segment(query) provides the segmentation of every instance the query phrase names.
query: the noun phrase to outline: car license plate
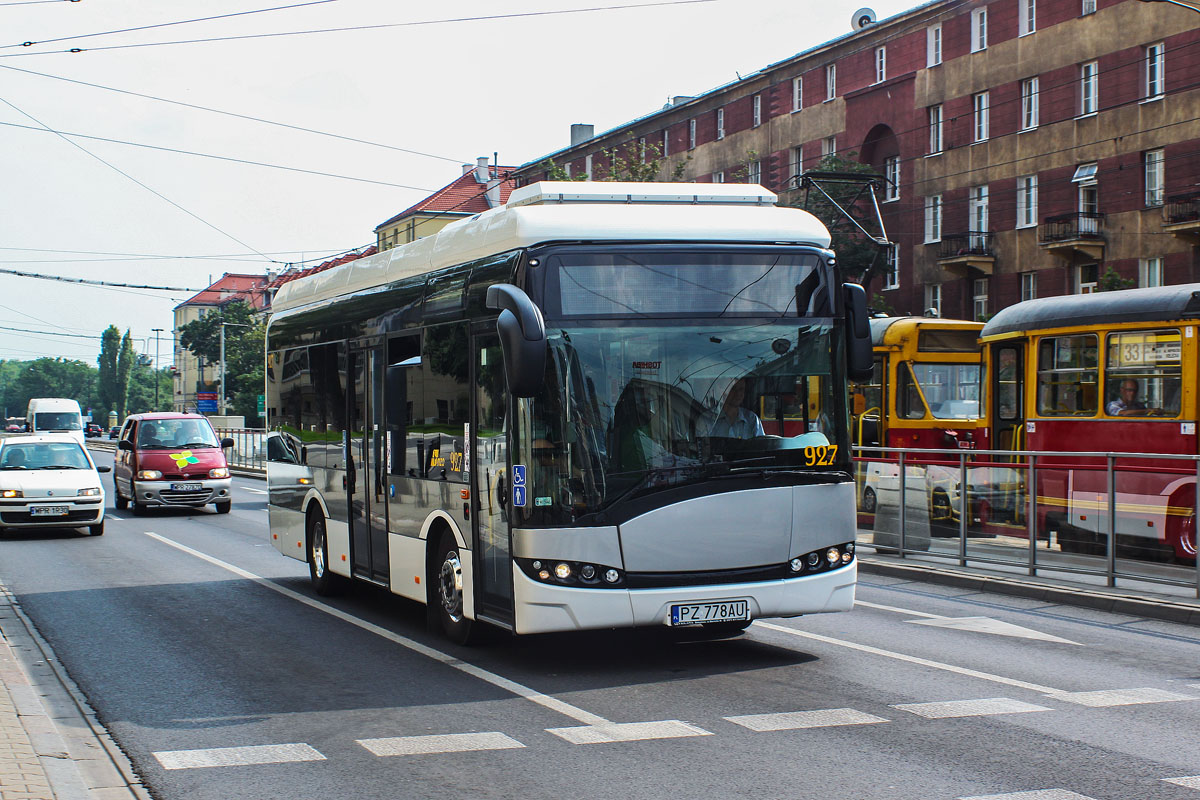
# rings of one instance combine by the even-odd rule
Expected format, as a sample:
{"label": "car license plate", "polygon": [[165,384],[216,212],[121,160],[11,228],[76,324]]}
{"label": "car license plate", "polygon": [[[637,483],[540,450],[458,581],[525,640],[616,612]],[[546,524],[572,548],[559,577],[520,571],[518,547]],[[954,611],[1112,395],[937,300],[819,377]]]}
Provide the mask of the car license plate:
{"label": "car license plate", "polygon": [[202,483],[174,483],[170,486],[172,491],[198,491],[202,489]]}
{"label": "car license plate", "polygon": [[56,506],[34,506],[30,507],[31,516],[39,517],[66,516],[69,512],[69,507],[64,505]]}
{"label": "car license plate", "polygon": [[678,604],[670,606],[670,626],[679,626],[728,621],[742,621],[750,619],[749,602],[744,600],[732,600]]}

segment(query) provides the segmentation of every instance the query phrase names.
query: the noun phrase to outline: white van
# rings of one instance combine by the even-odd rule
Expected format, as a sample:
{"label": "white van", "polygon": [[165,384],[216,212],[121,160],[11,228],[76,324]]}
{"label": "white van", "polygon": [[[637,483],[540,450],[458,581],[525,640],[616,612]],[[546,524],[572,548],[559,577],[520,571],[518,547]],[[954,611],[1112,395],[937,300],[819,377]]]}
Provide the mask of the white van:
{"label": "white van", "polygon": [[28,404],[26,420],[28,432],[32,434],[59,432],[69,433],[79,441],[81,445],[85,443],[81,410],[77,401],[65,398],[31,398]]}

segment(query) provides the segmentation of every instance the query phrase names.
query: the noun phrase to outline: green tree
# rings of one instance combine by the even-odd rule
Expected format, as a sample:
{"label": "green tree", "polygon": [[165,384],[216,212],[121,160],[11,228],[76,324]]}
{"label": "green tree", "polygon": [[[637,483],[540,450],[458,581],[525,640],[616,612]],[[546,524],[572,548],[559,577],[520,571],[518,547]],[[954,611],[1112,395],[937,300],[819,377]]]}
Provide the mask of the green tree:
{"label": "green tree", "polygon": [[95,370],[84,362],[59,358],[40,358],[29,363],[16,380],[10,404],[19,407],[19,415],[23,415],[29,399],[36,397],[58,397],[76,399],[85,409],[89,401],[89,387],[94,382]]}
{"label": "green tree", "polygon": [[[795,204],[812,213],[826,226],[831,236],[831,249],[835,252],[842,274],[847,280],[860,282],[869,292],[872,281],[883,274],[886,268],[886,259],[882,247],[863,234],[851,220],[818,190],[809,188]],[[825,191],[868,230],[873,230],[875,211],[868,192],[859,194],[863,184],[857,183],[823,184]],[[835,154],[825,156],[818,164],[817,171],[861,174],[864,180],[879,175],[872,166],[854,160],[857,154],[852,152],[843,157]]]}
{"label": "green tree", "polygon": [[1097,283],[1097,292],[1115,291],[1133,288],[1136,286],[1136,281],[1132,279],[1124,278],[1117,273],[1110,264],[1105,273],[1101,275]]}
{"label": "green tree", "polygon": [[120,392],[117,377],[117,365],[121,344],[121,333],[115,325],[109,325],[102,334],[101,349],[98,362],[99,366],[97,390],[100,410],[106,418],[109,411],[117,411]]}
{"label": "green tree", "polygon": [[[139,359],[131,372],[127,407],[133,413],[148,411],[169,411],[173,405],[173,383],[170,373],[163,369],[156,370],[143,359]],[[156,378],[158,383],[158,402],[155,404],[155,384]]]}
{"label": "green tree", "polygon": [[232,413],[244,416],[249,424],[257,420],[257,397],[264,392],[264,362],[265,324],[250,306],[240,300],[226,305],[216,312],[182,326],[179,330],[180,344],[209,363],[219,363],[221,354],[221,329],[224,322],[225,354],[226,396],[232,400],[231,407]]}
{"label": "green tree", "polygon": [[[684,160],[677,162],[664,173],[668,165],[662,155],[661,146],[652,143],[630,142],[600,151],[605,163],[593,172],[592,180],[604,181],[641,182],[681,181],[687,165],[693,157],[689,154]],[[557,164],[550,158],[541,163],[546,172],[546,181],[588,181],[586,174],[569,175],[564,167]]]}
{"label": "green tree", "polygon": [[130,380],[136,359],[136,355],[133,346],[130,332],[128,328],[122,338],[116,366],[116,410],[119,421],[123,421],[128,414],[128,400]]}

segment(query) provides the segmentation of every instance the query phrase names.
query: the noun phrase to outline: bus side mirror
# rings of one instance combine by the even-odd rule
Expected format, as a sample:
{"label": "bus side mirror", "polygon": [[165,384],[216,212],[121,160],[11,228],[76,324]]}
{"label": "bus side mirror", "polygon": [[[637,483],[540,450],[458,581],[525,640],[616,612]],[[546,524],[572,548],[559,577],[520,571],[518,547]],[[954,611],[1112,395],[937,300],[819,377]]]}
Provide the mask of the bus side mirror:
{"label": "bus side mirror", "polygon": [[540,311],[524,291],[510,284],[496,284],[487,288],[486,307],[493,309],[502,309],[496,324],[504,357],[505,371],[509,389],[515,397],[531,397],[542,388],[547,350],[545,324]]}
{"label": "bus side mirror", "polygon": [[842,287],[844,312],[846,316],[847,354],[847,372],[849,379],[857,381],[866,381],[871,377],[873,370],[873,352],[869,322],[866,293],[864,288],[857,284],[844,284]]}

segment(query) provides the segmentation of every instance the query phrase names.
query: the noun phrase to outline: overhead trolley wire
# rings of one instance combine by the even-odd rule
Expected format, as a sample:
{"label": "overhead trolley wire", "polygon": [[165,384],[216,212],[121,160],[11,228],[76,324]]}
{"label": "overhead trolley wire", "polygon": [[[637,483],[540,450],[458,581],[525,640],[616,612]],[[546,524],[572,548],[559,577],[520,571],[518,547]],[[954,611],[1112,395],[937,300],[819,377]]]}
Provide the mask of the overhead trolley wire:
{"label": "overhead trolley wire", "polygon": [[[303,30],[167,41],[135,43],[82,48],[3,54],[0,58],[9,58],[22,56],[75,53],[162,46],[221,42],[331,33],[377,30],[445,24],[561,15],[708,3],[719,0],[662,0],[660,2],[516,13],[417,21]],[[37,45],[37,41],[1,46],[2,49]],[[53,41],[62,41],[80,37],[64,37]]]}
{"label": "overhead trolley wire", "polygon": [[134,289],[196,293],[203,290],[191,288],[120,283],[62,276],[48,275],[0,268],[0,274],[14,275],[14,276],[88,285]]}

